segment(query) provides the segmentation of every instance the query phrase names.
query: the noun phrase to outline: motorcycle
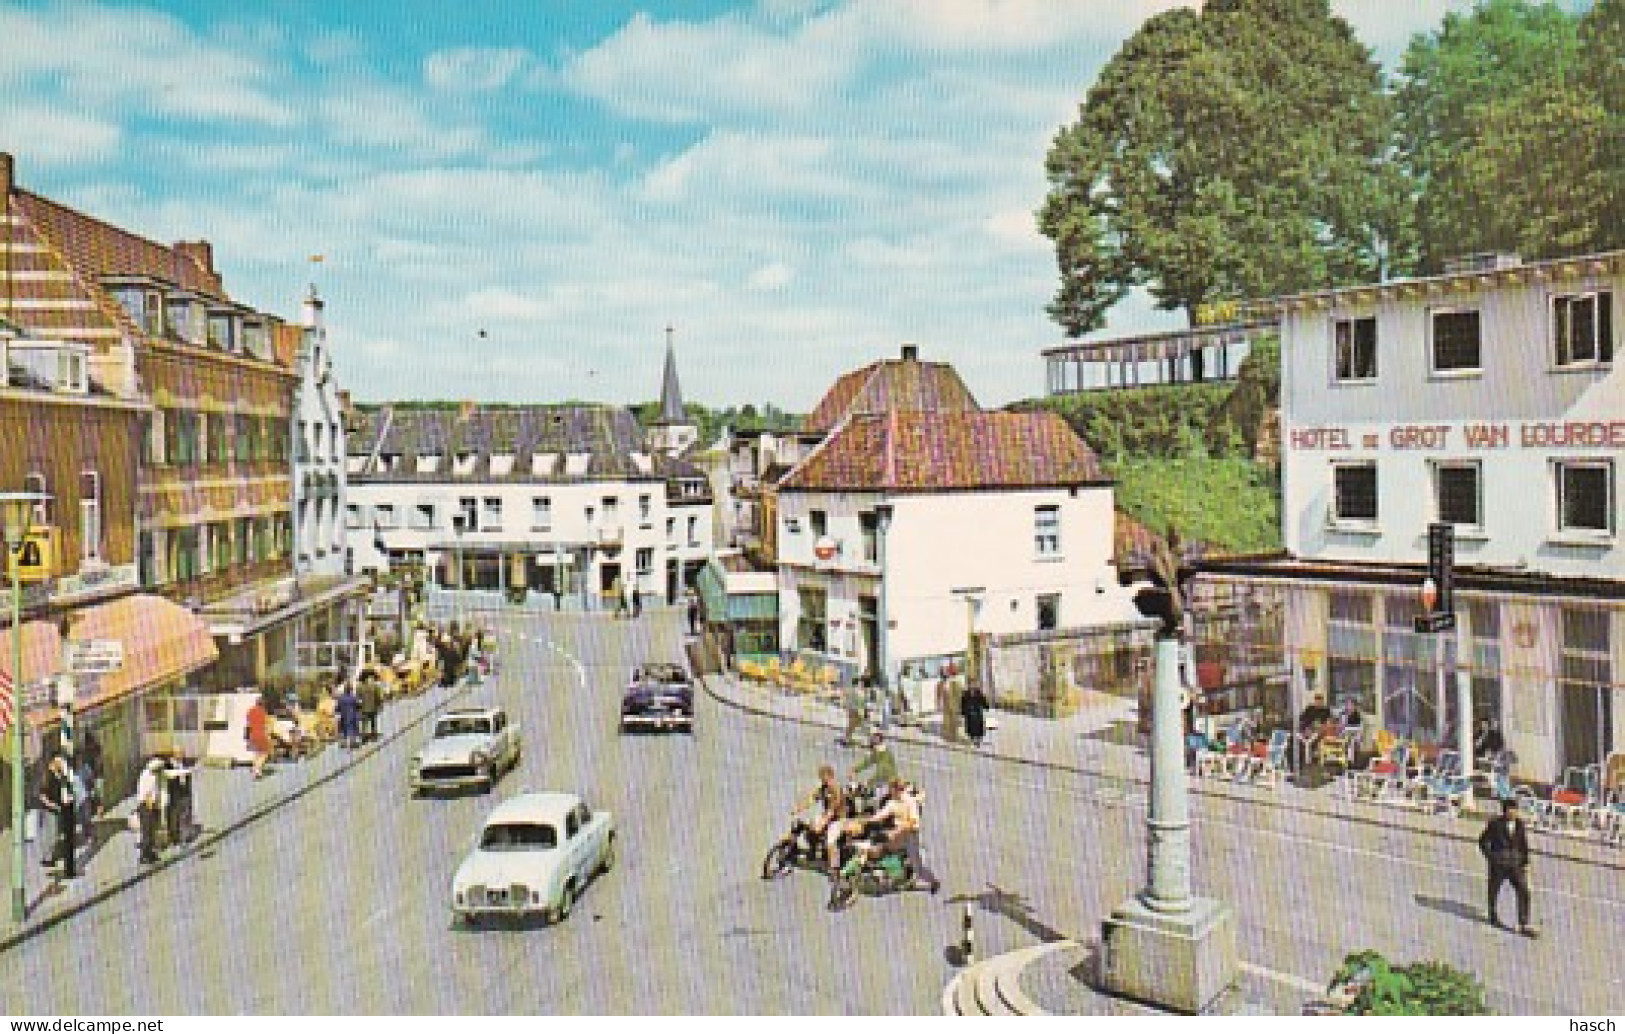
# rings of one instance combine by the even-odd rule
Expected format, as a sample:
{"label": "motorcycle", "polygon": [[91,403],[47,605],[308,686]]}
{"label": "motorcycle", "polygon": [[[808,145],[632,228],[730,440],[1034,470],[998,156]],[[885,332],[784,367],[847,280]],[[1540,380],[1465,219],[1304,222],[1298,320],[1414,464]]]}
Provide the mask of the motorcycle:
{"label": "motorcycle", "polygon": [[902,853],[889,851],[876,854],[879,832],[866,832],[844,843],[845,860],[832,881],[827,907],[831,911],[841,911],[849,907],[860,893],[866,896],[878,896],[893,892],[925,888],[918,884],[915,874]]}
{"label": "motorcycle", "polygon": [[783,877],[796,868],[824,870],[823,845],[808,822],[797,818],[786,835],[770,847],[762,863],[761,875],[764,880],[771,880]]}

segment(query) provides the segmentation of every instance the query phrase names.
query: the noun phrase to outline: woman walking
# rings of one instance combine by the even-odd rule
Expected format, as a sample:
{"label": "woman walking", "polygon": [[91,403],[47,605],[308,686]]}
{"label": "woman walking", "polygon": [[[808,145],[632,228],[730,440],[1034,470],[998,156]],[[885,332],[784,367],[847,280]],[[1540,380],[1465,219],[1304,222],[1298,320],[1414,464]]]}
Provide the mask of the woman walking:
{"label": "woman walking", "polygon": [[985,713],[990,705],[988,699],[978,684],[972,682],[965,691],[960,702],[961,709],[963,713],[966,736],[975,747],[981,747],[986,732]]}

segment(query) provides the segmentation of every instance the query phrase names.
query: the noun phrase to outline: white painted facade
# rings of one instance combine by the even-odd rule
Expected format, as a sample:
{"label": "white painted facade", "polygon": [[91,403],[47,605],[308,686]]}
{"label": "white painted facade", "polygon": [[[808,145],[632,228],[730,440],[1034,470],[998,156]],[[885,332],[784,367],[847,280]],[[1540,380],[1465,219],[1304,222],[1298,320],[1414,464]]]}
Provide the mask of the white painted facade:
{"label": "white painted facade", "polygon": [[304,336],[295,364],[299,377],[293,414],[294,552],[296,575],[341,576],[346,573],[347,528],[344,520],[346,489],[346,442],[342,403],[334,375],[323,315],[323,304],[313,287],[304,304]]}
{"label": "white painted facade", "polygon": [[[709,500],[691,503],[667,499],[667,483],[660,479],[514,483],[474,480],[451,482],[357,482],[349,488],[347,519],[356,571],[387,570],[390,558],[375,547],[374,526],[389,551],[417,556],[431,569],[440,568],[459,548],[470,565],[480,556],[495,565],[496,589],[523,581],[536,589],[543,581],[564,588],[568,603],[597,607],[614,604],[605,593],[618,579],[631,578],[647,599],[666,598],[671,573],[694,569],[711,554],[713,525]],[[476,519],[459,537],[453,526],[453,515],[464,511],[470,500]],[[538,569],[546,567],[565,577],[554,577]]]}
{"label": "white painted facade", "polygon": [[[778,548],[781,644],[785,650],[821,652],[852,674],[863,674],[878,657],[892,685],[903,665],[964,653],[969,632],[998,633],[1040,630],[1040,609],[1061,629],[1137,618],[1130,593],[1119,586],[1112,561],[1113,491],[1103,487],[906,493],[784,491],[778,497]],[[825,649],[816,649],[803,622],[806,589],[825,592]],[[1059,535],[1053,550],[1039,551],[1035,516],[1039,507],[1055,507]],[[891,510],[890,524],[867,540],[860,516],[887,505]],[[815,510],[824,513],[825,536],[839,548],[829,561],[816,557]],[[883,646],[867,641],[882,612],[887,628]],[[866,620],[865,596],[874,599],[875,621]]]}
{"label": "white painted facade", "polygon": [[[1273,584],[1285,590],[1287,654],[1293,667],[1294,709],[1313,691],[1357,698],[1376,726],[1455,746],[1461,741],[1454,711],[1468,697],[1476,720],[1498,720],[1522,778],[1557,782],[1569,767],[1599,762],[1611,751],[1625,751],[1625,519],[1619,481],[1625,462],[1625,376],[1615,361],[1625,320],[1625,252],[1529,265],[1493,264],[1473,272],[1295,297],[1282,302],[1283,537],[1291,562],[1242,574],[1221,568],[1216,580]],[[1455,525],[1457,632],[1417,636],[1411,626],[1433,521]]]}

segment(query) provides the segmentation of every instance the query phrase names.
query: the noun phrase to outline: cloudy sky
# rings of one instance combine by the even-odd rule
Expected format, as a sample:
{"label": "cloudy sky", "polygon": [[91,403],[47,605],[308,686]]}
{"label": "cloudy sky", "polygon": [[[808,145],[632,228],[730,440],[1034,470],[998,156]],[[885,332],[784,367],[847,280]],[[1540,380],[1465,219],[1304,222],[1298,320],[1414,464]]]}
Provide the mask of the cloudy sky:
{"label": "cloudy sky", "polygon": [[[987,406],[1042,393],[1041,349],[1062,339],[1042,311],[1055,287],[1052,252],[1033,224],[1045,191],[1042,162],[1055,129],[1071,120],[1093,76],[1140,23],[1172,0],[670,0],[465,0],[77,3],[5,2],[0,8],[0,148],[15,154],[20,185],[160,241],[207,238],[234,297],[291,318],[310,280],[325,294],[341,378],[357,397],[641,401],[656,396],[665,327],[672,326],[686,396],[711,406],[769,402],[804,411],[839,373],[918,341],[924,357],[952,361]],[[1391,65],[1410,37],[1471,0],[1334,0],[1361,38]],[[1136,297],[1118,308],[1110,333],[1177,325]]]}

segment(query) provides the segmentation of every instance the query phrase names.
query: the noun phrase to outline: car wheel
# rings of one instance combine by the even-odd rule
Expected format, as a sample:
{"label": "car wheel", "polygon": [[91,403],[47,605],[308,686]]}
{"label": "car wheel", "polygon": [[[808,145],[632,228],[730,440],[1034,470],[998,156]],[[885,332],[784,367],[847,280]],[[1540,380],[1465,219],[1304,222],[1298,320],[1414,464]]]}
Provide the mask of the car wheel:
{"label": "car wheel", "polygon": [[599,868],[600,873],[607,874],[612,870],[616,862],[617,841],[612,833],[608,838]]}
{"label": "car wheel", "polygon": [[561,923],[568,919],[573,910],[575,895],[573,884],[567,882],[561,892],[560,902],[556,910],[557,921]]}

